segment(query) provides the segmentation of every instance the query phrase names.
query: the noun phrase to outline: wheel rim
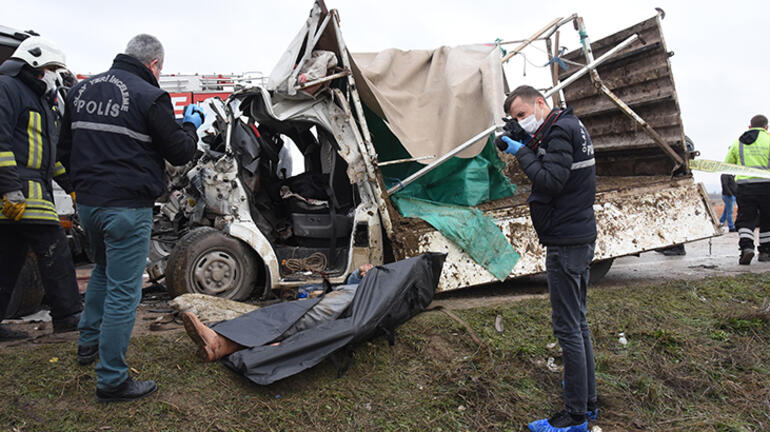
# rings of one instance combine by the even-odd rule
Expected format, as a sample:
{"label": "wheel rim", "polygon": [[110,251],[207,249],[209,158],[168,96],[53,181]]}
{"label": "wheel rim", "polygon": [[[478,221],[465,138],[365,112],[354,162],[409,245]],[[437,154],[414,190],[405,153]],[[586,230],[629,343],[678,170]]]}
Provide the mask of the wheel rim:
{"label": "wheel rim", "polygon": [[212,250],[204,253],[196,260],[192,270],[191,281],[195,292],[216,296],[219,296],[235,289],[240,281],[241,270],[239,261],[227,251],[219,250]]}

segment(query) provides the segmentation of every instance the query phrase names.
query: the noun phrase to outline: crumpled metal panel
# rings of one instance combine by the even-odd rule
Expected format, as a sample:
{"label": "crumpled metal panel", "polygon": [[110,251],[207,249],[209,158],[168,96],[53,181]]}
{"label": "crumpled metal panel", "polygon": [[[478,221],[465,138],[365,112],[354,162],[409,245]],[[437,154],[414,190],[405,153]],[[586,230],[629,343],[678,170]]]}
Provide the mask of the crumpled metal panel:
{"label": "crumpled metal panel", "polygon": [[310,15],[276,65],[270,75],[267,86],[268,90],[275,90],[287,93],[291,95],[297,94],[296,83],[293,79],[293,74],[297,66],[298,62],[302,62],[310,57],[312,50],[304,49],[318,29],[319,24],[328,14],[323,1],[315,1],[311,10]]}
{"label": "crumpled metal panel", "polygon": [[[597,68],[602,80],[614,93],[652,126],[677,153],[684,157],[684,131],[668,52],[662,32],[660,17],[656,16],[591,44],[596,58],[636,32],[645,43],[638,40]],[[604,95],[595,88],[587,74],[564,89],[565,100],[588,129],[597,153],[597,174],[602,175],[643,175],[670,174],[674,164],[644,131],[632,120],[623,113]],[[566,53],[563,58],[582,64],[586,63],[581,49]],[[570,65],[570,70],[559,72],[559,79],[563,80],[578,70],[578,66]]]}
{"label": "crumpled metal panel", "polygon": [[356,136],[349,123],[349,118],[343,109],[336,104],[330,95],[318,98],[308,97],[286,98],[279,95],[272,97],[266,88],[256,87],[249,91],[261,98],[261,103],[253,105],[249,116],[259,121],[263,121],[269,118],[279,122],[292,121],[298,121],[311,122],[333,134],[340,147],[338,152],[348,165],[347,173],[352,185],[367,181],[366,166],[362,156],[356,145]]}
{"label": "crumpled metal panel", "polygon": [[[713,213],[707,203],[707,198],[701,187],[690,179],[673,182],[599,193],[594,208],[596,214],[598,233],[594,261],[623,256],[714,236],[721,233],[715,222]],[[406,251],[406,256],[414,256],[424,252],[444,252],[448,254],[439,283],[438,291],[445,291],[497,281],[492,275],[435,229],[416,233],[415,250]],[[491,216],[521,256],[509,278],[545,272],[545,249],[539,242],[531,223],[527,205],[521,205],[487,213]]]}

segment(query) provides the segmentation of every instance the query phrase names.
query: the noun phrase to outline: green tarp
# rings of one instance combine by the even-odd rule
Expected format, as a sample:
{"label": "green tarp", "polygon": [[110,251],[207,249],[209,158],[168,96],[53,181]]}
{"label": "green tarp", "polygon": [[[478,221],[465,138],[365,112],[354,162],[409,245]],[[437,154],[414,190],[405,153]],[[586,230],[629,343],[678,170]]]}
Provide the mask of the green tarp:
{"label": "green tarp", "polygon": [[[491,136],[483,151],[474,158],[453,158],[390,197],[402,216],[423,219],[457,245],[498,279],[503,280],[510,274],[519,257],[493,220],[474,207],[485,202],[511,196],[516,188],[502,172],[505,166],[498,156]],[[365,108],[367,121],[380,161],[403,159],[411,157],[387,126],[376,114]],[[425,166],[416,162],[381,167],[387,187],[391,187]]]}
{"label": "green tarp", "polygon": [[424,200],[396,194],[392,199],[401,214],[405,217],[416,217],[424,220],[430,224],[467,253],[480,265],[489,271],[499,280],[504,280],[510,273],[519,258],[518,254],[512,247],[493,220],[474,207],[464,207]]}

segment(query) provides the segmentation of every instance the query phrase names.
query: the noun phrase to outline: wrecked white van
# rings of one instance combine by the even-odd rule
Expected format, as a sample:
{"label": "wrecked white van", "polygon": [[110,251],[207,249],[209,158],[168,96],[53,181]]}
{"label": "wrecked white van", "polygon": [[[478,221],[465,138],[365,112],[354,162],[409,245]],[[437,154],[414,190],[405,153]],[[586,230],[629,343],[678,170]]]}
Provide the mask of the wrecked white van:
{"label": "wrecked white van", "polygon": [[[171,295],[193,292],[240,300],[252,295],[294,297],[298,287],[327,279],[335,284],[363,263],[377,264],[430,251],[448,253],[438,290],[450,290],[543,272],[545,251],[532,228],[526,201],[530,184],[513,159],[494,150],[491,137],[501,122],[504,92],[517,83],[503,73],[501,62],[534,41],[551,40],[568,23],[585,35],[583,20],[575,15],[557,19],[505,55],[499,44],[420,51],[388,50],[380,53],[350,54],[343,40],[337,12],[316,1],[309,18],[273,72],[268,85],[241,89],[224,101],[211,101],[206,107],[214,121],[201,140],[199,156],[186,167],[169,171],[170,189],[157,211],[148,273],[156,280],[164,277]],[[669,61],[660,26],[661,14],[637,25],[591,44],[586,35],[583,49],[562,55],[554,48],[553,87],[548,93],[556,105],[571,106],[590,132],[595,148],[597,183],[596,213],[598,230],[594,268],[596,277],[607,273],[613,259],[721,234],[703,186],[694,182],[686,162],[697,153],[687,148]],[[491,244],[502,239],[509,254],[502,263],[487,258]],[[405,211],[406,201],[416,205]]]}

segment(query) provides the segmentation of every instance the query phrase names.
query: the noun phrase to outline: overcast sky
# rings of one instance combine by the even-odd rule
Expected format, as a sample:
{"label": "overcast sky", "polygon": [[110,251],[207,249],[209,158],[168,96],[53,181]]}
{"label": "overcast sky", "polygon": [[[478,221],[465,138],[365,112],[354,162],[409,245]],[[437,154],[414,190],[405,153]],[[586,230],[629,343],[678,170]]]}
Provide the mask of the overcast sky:
{"label": "overcast sky", "polygon": [[[576,12],[584,17],[589,35],[595,40],[654,15],[656,6],[664,8],[663,30],[669,50],[676,52],[671,61],[686,133],[694,140],[703,158],[722,160],[729,146],[746,128],[751,117],[759,112],[770,116],[770,92],[767,87],[770,76],[770,2],[743,0],[727,2],[657,1],[537,1],[487,0],[466,1],[408,0],[377,1],[359,0],[327,0],[327,7],[339,9],[344,38],[352,51],[378,51],[386,48],[421,49],[527,37],[554,18]],[[156,1],[135,0],[129,2],[77,1],[2,0],[0,24],[23,30],[32,29],[57,43],[66,52],[70,69],[77,73],[98,73],[108,68],[114,55],[124,49],[127,41],[137,33],[155,34],[164,44],[167,51],[163,73],[221,73],[261,71],[267,75],[308,15],[312,0],[186,1]],[[547,85],[529,65],[527,77],[521,77],[521,64],[518,60],[508,68],[510,85],[530,84],[540,87]],[[561,43],[571,49],[578,46],[578,35],[568,27],[562,32]],[[697,176],[713,190],[718,184],[718,176]],[[534,63],[544,63],[545,55],[535,50],[528,50],[530,58]]]}

